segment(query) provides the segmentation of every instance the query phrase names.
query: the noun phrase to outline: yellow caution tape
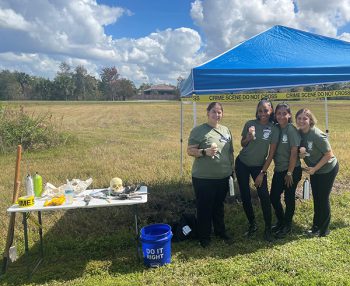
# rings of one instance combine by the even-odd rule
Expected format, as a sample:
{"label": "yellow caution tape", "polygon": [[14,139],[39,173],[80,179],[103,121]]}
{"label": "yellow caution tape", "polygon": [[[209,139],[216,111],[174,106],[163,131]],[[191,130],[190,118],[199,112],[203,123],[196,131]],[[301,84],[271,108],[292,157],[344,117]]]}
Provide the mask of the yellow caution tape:
{"label": "yellow caution tape", "polygon": [[30,207],[34,206],[34,197],[33,195],[31,196],[23,196],[19,198],[18,199],[17,204],[18,202],[19,207]]}
{"label": "yellow caution tape", "polygon": [[222,102],[229,102],[250,101],[259,100],[266,97],[272,100],[293,100],[298,99],[302,100],[309,99],[317,99],[324,98],[341,97],[350,96],[350,88],[345,90],[318,91],[304,92],[294,92],[272,93],[235,93],[212,94],[198,95],[194,94],[190,97],[181,98],[183,101],[204,102],[211,102],[215,101]]}

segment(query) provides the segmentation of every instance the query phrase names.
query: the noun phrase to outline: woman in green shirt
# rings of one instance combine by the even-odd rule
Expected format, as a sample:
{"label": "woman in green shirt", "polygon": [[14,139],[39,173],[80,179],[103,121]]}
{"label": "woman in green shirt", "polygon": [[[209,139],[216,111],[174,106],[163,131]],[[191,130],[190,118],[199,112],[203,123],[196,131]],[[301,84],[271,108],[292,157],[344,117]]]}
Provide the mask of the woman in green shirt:
{"label": "woman in green shirt", "polygon": [[[302,175],[302,171],[299,157],[298,156],[298,147],[299,149],[301,139],[298,131],[292,123],[292,116],[290,108],[287,103],[279,103],[275,109],[276,126],[279,132],[279,139],[276,151],[274,157],[274,162],[275,166],[272,180],[270,196],[271,202],[277,218],[277,224],[272,227],[272,231],[276,233],[276,238],[282,238],[291,232],[292,219],[294,215],[295,207],[295,192]],[[284,191],[285,211],[283,208],[281,201],[281,196]]]}
{"label": "woman in green shirt", "polygon": [[339,169],[339,165],[330,145],[327,135],[315,126],[317,122],[316,118],[309,109],[304,108],[299,110],[296,114],[296,121],[301,137],[301,146],[307,152],[300,152],[299,154],[300,158],[303,158],[307,166],[306,171],[310,176],[313,197],[314,209],[313,225],[311,229],[307,232],[309,236],[327,236],[329,233],[329,227],[331,215],[330,204],[329,197],[337,174]]}
{"label": "woman in green shirt", "polygon": [[243,207],[249,223],[248,231],[244,234],[247,236],[253,235],[257,230],[257,226],[251,199],[249,180],[251,176],[254,182],[260,201],[265,222],[264,239],[269,242],[273,239],[271,231],[271,222],[272,218],[271,209],[271,205],[267,183],[267,170],[272,160],[278,139],[276,136],[276,130],[273,122],[274,116],[272,104],[269,99],[265,98],[259,101],[256,111],[256,119],[247,121],[241,133],[242,136],[241,143],[242,148],[236,160],[235,166],[237,178],[240,190]]}
{"label": "woman in green shirt", "polygon": [[197,212],[197,233],[201,247],[207,247],[210,243],[211,229],[213,225],[215,235],[227,242],[231,241],[230,237],[227,235],[224,222],[224,201],[229,189],[229,179],[233,172],[233,149],[232,136],[230,130],[219,123],[223,116],[223,108],[221,104],[217,102],[213,102],[208,105],[207,110],[208,121],[192,129],[188,141],[187,153],[195,158],[192,169],[192,182],[195,193]]}

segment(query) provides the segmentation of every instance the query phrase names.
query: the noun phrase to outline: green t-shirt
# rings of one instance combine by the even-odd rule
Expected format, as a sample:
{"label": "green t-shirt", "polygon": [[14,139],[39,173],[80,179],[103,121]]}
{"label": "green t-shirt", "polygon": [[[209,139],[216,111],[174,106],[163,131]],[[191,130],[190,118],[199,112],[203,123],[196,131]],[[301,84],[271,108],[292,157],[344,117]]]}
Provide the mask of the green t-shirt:
{"label": "green t-shirt", "polygon": [[192,176],[196,178],[213,179],[222,179],[231,175],[233,171],[232,167],[233,163],[233,145],[231,132],[226,126],[219,125],[216,129],[205,123],[194,128],[191,132],[188,141],[188,145],[199,145],[199,149],[211,148],[212,143],[216,143],[218,148],[217,154],[213,158],[209,156],[195,158],[192,169]]}
{"label": "green t-shirt", "polygon": [[241,134],[244,139],[248,132],[249,127],[255,126],[255,135],[256,139],[249,142],[246,146],[242,148],[239,154],[239,159],[246,165],[250,167],[257,166],[263,166],[264,163],[268,154],[270,144],[278,143],[278,131],[274,125],[270,122],[265,125],[260,124],[258,119],[247,121],[244,127]]}
{"label": "green t-shirt", "polygon": [[[279,172],[288,170],[289,163],[291,151],[291,147],[299,147],[300,145],[301,138],[298,131],[293,124],[289,123],[285,128],[281,128],[277,124],[276,126],[279,132],[279,140],[276,151],[274,157],[274,162],[275,166],[274,171]],[[299,157],[297,156],[296,167],[301,165]]]}
{"label": "green t-shirt", "polygon": [[[307,166],[314,167],[321,159],[325,153],[330,151],[331,147],[327,138],[326,134],[316,127],[311,127],[309,132],[305,134],[301,132],[301,146],[306,148],[306,152],[310,154],[310,156],[305,157],[304,160]],[[318,174],[323,174],[328,173],[334,168],[337,163],[336,157],[333,157],[323,166],[315,173]]]}

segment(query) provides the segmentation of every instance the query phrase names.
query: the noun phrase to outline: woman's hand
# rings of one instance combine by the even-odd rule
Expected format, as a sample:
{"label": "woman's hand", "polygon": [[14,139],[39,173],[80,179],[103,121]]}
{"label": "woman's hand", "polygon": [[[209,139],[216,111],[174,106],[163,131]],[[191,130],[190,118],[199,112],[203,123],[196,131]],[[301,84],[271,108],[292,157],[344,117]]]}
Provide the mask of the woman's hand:
{"label": "woman's hand", "polygon": [[257,188],[261,187],[261,186],[263,182],[264,177],[264,173],[260,173],[256,178],[254,184],[255,187]]}
{"label": "woman's hand", "polygon": [[206,150],[206,155],[211,157],[214,158],[214,157],[217,153],[218,149],[217,145],[214,142],[209,149],[208,147]]}
{"label": "woman's hand", "polygon": [[293,185],[293,179],[292,175],[288,175],[288,173],[284,178],[285,185],[289,188]]}
{"label": "woman's hand", "polygon": [[305,170],[308,174],[313,175],[314,175],[316,171],[317,171],[315,167],[306,167]]}

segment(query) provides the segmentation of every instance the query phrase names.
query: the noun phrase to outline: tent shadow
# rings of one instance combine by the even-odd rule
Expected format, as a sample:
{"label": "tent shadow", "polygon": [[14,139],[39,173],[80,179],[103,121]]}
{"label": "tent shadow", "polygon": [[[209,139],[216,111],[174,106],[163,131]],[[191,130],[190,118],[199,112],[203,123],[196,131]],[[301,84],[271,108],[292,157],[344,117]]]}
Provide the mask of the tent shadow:
{"label": "tent shadow", "polygon": [[[30,278],[31,283],[45,284],[53,280],[58,281],[67,281],[87,275],[99,272],[98,268],[110,273],[120,274],[142,272],[145,268],[140,251],[140,244],[136,236],[133,206],[81,209],[56,212],[42,212],[42,216],[44,232],[43,238],[44,254],[44,259]],[[167,184],[161,183],[148,187],[148,202],[137,206],[139,219],[138,224],[139,230],[146,225],[154,223],[166,223],[173,219],[181,209],[192,208],[193,200],[190,193],[182,190],[186,188],[182,182],[172,182]],[[30,246],[28,255],[22,255],[14,262],[10,264],[6,274],[2,276],[0,280],[4,280],[10,285],[16,285],[27,283],[31,272],[34,268],[40,256],[40,246],[37,226],[29,219],[29,240]],[[22,231],[15,236],[23,237]],[[22,217],[17,214],[17,222]],[[36,221],[36,213],[32,215]]]}

